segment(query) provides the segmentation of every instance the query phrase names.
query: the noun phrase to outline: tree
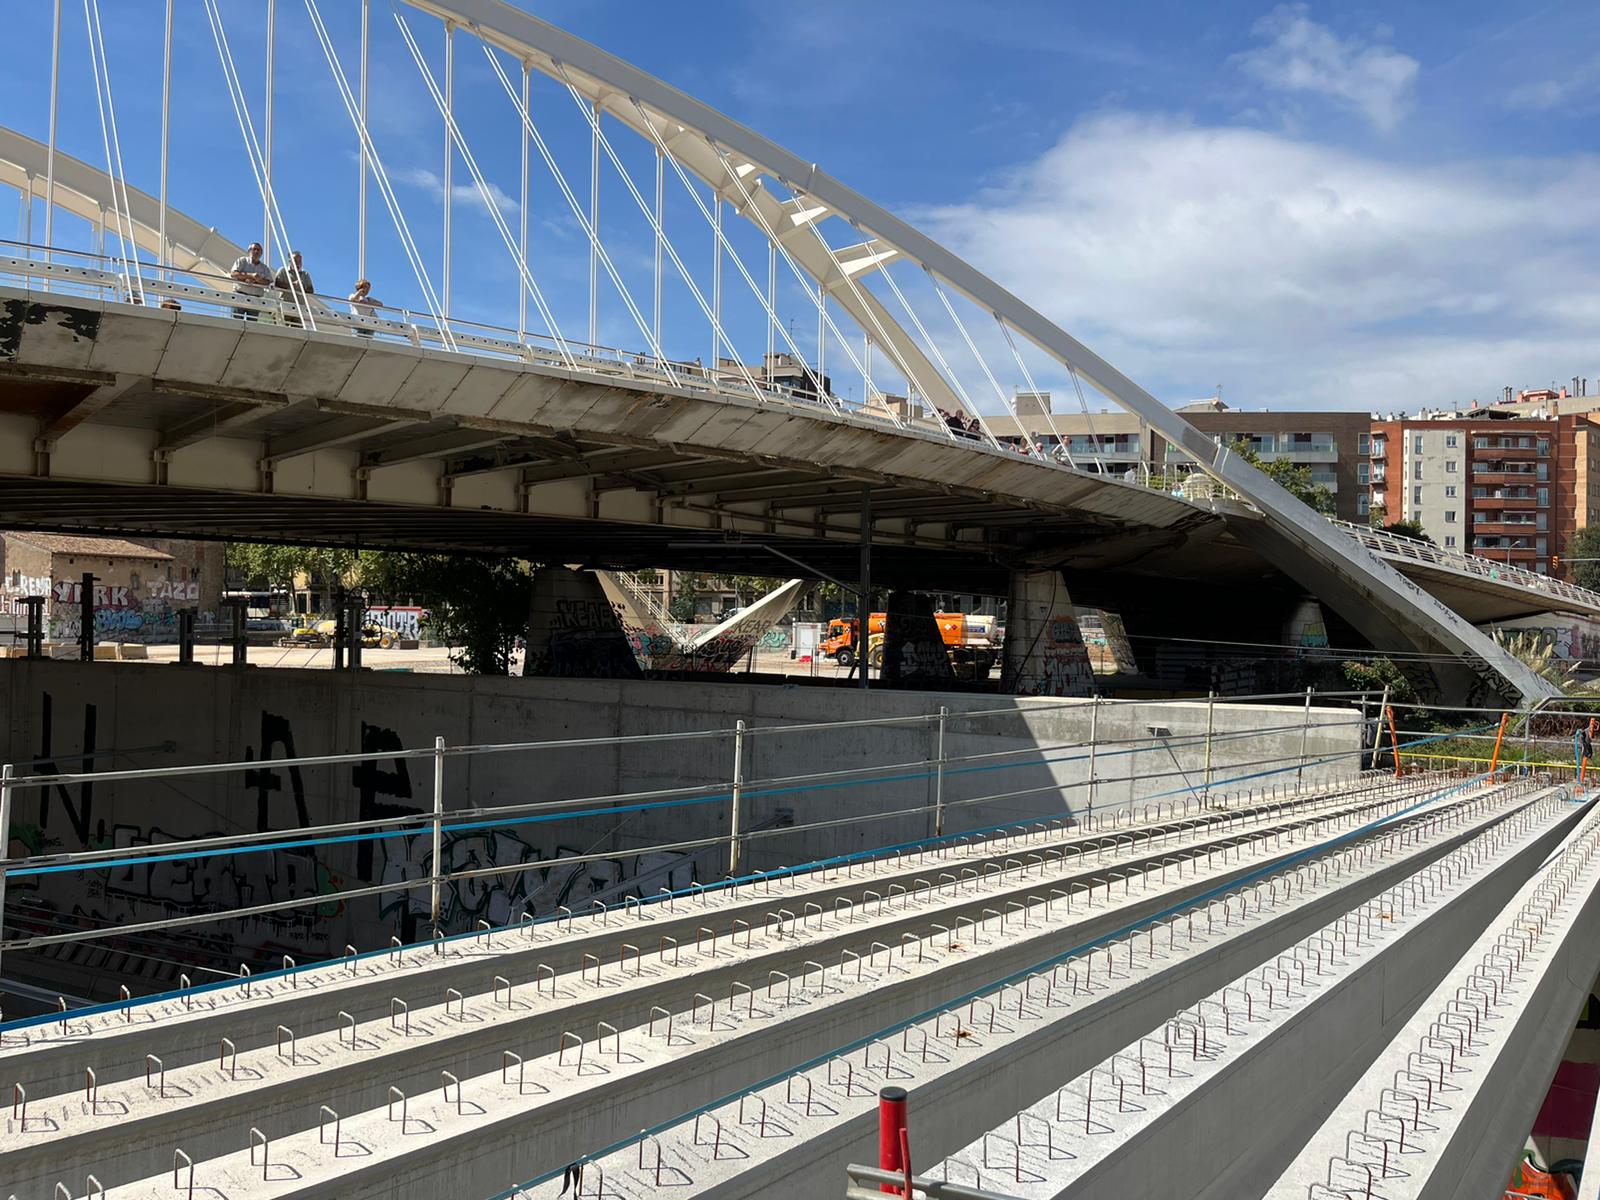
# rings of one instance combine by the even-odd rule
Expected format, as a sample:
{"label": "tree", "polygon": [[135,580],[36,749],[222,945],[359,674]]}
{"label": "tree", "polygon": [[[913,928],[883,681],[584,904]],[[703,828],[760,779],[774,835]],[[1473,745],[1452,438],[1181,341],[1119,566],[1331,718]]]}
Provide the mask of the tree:
{"label": "tree", "polygon": [[735,593],[740,607],[744,607],[781,586],[786,581],[780,578],[755,575],[732,575],[726,577],[729,585]]}
{"label": "tree", "polygon": [[[1600,526],[1585,526],[1574,533],[1566,543],[1565,554],[1570,559],[1600,559]],[[1571,563],[1572,579],[1577,585],[1594,590],[1600,590],[1600,561],[1580,561]]]}
{"label": "tree", "polygon": [[357,552],[348,548],[294,546],[248,543],[228,543],[225,548],[225,563],[228,569],[239,572],[247,586],[264,589],[279,586],[294,591],[299,587],[298,580],[303,577],[312,589],[326,592],[348,580],[357,565]]}
{"label": "tree", "polygon": [[1323,515],[1330,516],[1336,512],[1336,501],[1332,491],[1327,485],[1314,482],[1310,467],[1296,464],[1285,458],[1278,458],[1266,463],[1248,443],[1241,440],[1233,443],[1232,451],[1260,470],[1296,498]]}
{"label": "tree", "polygon": [[1381,526],[1383,531],[1425,542],[1432,543],[1432,539],[1425,532],[1419,520],[1415,518],[1408,518],[1395,521]]}
{"label": "tree", "polygon": [[431,635],[452,648],[451,659],[467,673],[508,675],[512,654],[527,628],[533,565],[523,559],[461,555],[380,552],[362,556],[360,582],[371,596],[387,600],[412,599],[429,611],[425,627]]}
{"label": "tree", "polygon": [[677,573],[675,577],[676,588],[668,603],[668,615],[675,621],[685,624],[694,622],[696,612],[696,596],[704,581],[703,576],[686,573]]}

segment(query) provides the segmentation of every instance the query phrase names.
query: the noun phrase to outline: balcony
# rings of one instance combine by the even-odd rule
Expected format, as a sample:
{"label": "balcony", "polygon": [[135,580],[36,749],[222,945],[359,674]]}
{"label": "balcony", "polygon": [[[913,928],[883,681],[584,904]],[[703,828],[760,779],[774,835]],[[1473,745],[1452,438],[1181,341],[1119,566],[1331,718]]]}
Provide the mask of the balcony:
{"label": "balcony", "polygon": [[1538,530],[1534,522],[1514,521],[1497,521],[1475,518],[1471,527],[1475,535],[1490,536],[1508,536],[1514,538],[1524,538],[1531,535],[1535,536],[1542,531]]}
{"label": "balcony", "polygon": [[1510,464],[1493,466],[1475,463],[1471,475],[1473,483],[1483,485],[1520,485],[1546,481],[1537,479],[1537,471],[1531,464],[1525,467]]}
{"label": "balcony", "polygon": [[1504,458],[1519,461],[1533,460],[1541,457],[1548,457],[1548,451],[1542,456],[1538,452],[1537,444],[1524,447],[1491,445],[1486,448],[1473,447],[1473,456],[1475,460],[1496,459]]}

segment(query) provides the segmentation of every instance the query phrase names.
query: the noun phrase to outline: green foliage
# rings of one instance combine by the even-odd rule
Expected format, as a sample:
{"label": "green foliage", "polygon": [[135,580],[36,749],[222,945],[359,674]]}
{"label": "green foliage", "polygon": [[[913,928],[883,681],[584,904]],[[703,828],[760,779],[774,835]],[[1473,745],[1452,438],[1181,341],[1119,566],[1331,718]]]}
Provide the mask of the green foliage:
{"label": "green foliage", "polygon": [[1342,662],[1341,667],[1347,686],[1354,690],[1381,692],[1385,688],[1389,688],[1389,701],[1400,704],[1410,704],[1418,702],[1418,694],[1413,684],[1393,661],[1387,658],[1374,658],[1365,661],[1355,660]]}
{"label": "green foliage", "polygon": [[225,560],[227,567],[240,573],[248,586],[263,588],[276,585],[292,586],[297,576],[304,575],[314,585],[330,586],[343,581],[356,565],[357,555],[354,550],[336,547],[313,547],[242,543],[228,543],[225,548]]}
{"label": "green foliage", "polygon": [[226,562],[254,586],[290,585],[301,574],[324,590],[337,584],[365,590],[370,602],[384,604],[413,602],[429,610],[427,633],[452,647],[452,660],[467,673],[506,675],[518,640],[524,634],[528,618],[532,565],[520,559],[375,551],[361,553],[337,547],[289,547],[230,542],[225,551]]}
{"label": "green foliage", "polygon": [[1425,542],[1431,543],[1432,539],[1425,532],[1419,520],[1415,518],[1409,518],[1395,521],[1381,526],[1383,531]]}
{"label": "green foliage", "polygon": [[[1564,554],[1570,558],[1600,559],[1600,526],[1586,526],[1574,533],[1568,540]],[[1600,590],[1600,561],[1571,563],[1572,579],[1577,585],[1594,590]]]}
{"label": "green foliage", "polygon": [[786,579],[755,575],[732,575],[725,578],[729,585],[734,591],[740,607],[745,607],[783,585]]}
{"label": "green foliage", "polygon": [[1512,632],[1497,630],[1494,635],[1500,646],[1539,676],[1557,687],[1565,695],[1571,697],[1593,697],[1600,694],[1600,681],[1580,681],[1575,664],[1555,656],[1553,642],[1549,636],[1535,631]]}
{"label": "green foliage", "polygon": [[508,675],[512,655],[527,626],[533,565],[522,559],[458,555],[381,552],[361,556],[360,582],[374,601],[392,602],[408,599],[428,609],[427,629],[430,635],[452,647],[451,659],[467,673]]}
{"label": "green foliage", "polygon": [[1296,464],[1284,457],[1265,462],[1245,441],[1236,441],[1232,447],[1233,452],[1257,468],[1299,500],[1323,515],[1330,516],[1336,512],[1336,501],[1333,492],[1326,484],[1314,483],[1310,467]]}
{"label": "green foliage", "polygon": [[678,573],[675,578],[675,590],[667,605],[668,615],[675,621],[686,624],[693,622],[696,614],[695,603],[697,593],[703,585],[705,576],[686,573]]}

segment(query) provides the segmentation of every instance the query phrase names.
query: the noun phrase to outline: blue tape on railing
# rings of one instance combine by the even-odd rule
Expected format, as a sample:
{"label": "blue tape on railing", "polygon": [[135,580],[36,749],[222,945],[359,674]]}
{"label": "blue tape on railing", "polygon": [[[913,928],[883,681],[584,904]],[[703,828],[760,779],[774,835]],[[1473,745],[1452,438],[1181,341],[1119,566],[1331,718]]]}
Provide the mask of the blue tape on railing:
{"label": "blue tape on railing", "polygon": [[[9,869],[6,876],[13,879],[104,870],[259,853],[368,842],[427,835],[431,831],[426,827],[255,843],[244,846],[107,859]],[[512,828],[555,821],[681,808],[732,801],[731,791],[678,799],[579,809],[521,817],[443,824],[441,832],[456,833]],[[865,779],[742,791],[745,800],[890,783],[932,780],[935,770]],[[1085,760],[1090,756],[1079,754],[1018,763],[986,764],[968,768],[946,769],[945,777]],[[1301,769],[1296,765],[1212,781],[1212,788]],[[1495,727],[1490,725],[1401,745],[1401,749]],[[1097,760],[1150,751],[1157,747],[1140,747],[1097,754]],[[1150,800],[1194,792],[1191,786],[1140,798]],[[1316,766],[1368,750],[1346,752],[1316,760]]]}
{"label": "blue tape on railing", "polygon": [[[578,1162],[596,1161],[636,1144],[641,1137],[655,1136],[768,1087],[774,1086],[793,1076],[815,1068],[964,1003],[968,1003],[1074,957],[1249,884],[1414,813],[1489,778],[1485,772],[1451,788],[1349,832],[1235,878],[1198,895],[1147,916],[945,1002],[938,1006],[859,1038],[822,1055],[649,1128],[638,1134],[582,1156]],[[487,1200],[518,1200],[518,1193],[561,1177],[563,1169],[558,1168],[496,1195]]]}
{"label": "blue tape on railing", "polygon": [[[909,850],[921,849],[963,839],[1037,826],[1059,818],[1033,817],[881,846],[774,869],[678,889],[666,889],[640,900],[641,905],[653,905],[764,881],[783,879],[825,868],[843,866]],[[242,986],[242,977],[229,977],[213,982],[122,1001],[81,1007],[65,1013],[47,1014],[0,1023],[0,1033],[22,1030],[61,1021],[117,1013],[178,998]],[[399,947],[384,948],[252,975],[250,983],[265,983],[320,966],[357,963],[382,956],[425,952],[439,946],[477,939],[520,928],[520,924],[469,931]],[[568,918],[558,912],[532,918],[527,924],[545,926]],[[1252,810],[1248,808],[1229,813],[1236,816]],[[217,913],[216,920],[227,919],[228,913]]]}

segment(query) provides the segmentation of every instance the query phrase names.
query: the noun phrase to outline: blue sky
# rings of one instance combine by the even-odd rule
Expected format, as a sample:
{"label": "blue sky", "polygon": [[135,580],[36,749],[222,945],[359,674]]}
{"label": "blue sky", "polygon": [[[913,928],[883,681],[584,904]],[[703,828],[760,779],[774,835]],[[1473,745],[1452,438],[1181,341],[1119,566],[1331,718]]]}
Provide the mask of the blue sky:
{"label": "blue sky", "polygon": [[[1600,299],[1587,281],[1600,261],[1592,197],[1600,181],[1593,131],[1600,111],[1600,6],[1576,2],[1543,5],[1182,3],[1094,6],[1030,0],[984,5],[944,0],[818,0],[791,6],[729,0],[650,6],[635,0],[523,1],[528,8],[720,108],[922,226],[1171,403],[1223,389],[1228,402],[1248,407],[1394,409],[1451,404],[1586,374],[1600,388]],[[354,277],[355,142],[300,0],[280,0],[275,168],[285,219],[322,292],[344,292]],[[200,0],[181,0],[172,200],[241,243],[260,234],[260,207]],[[443,133],[386,2],[376,3],[375,134],[424,257],[438,271]],[[161,11],[159,0],[101,0],[125,163],[131,183],[155,191]],[[492,323],[516,323],[517,275],[458,162],[453,312]],[[539,278],[564,332],[581,337],[586,320],[586,241],[538,160],[531,217]],[[488,178],[511,199],[519,188],[515,118],[479,49],[458,54],[457,98],[463,124]],[[7,5],[8,41],[32,49],[0,82],[0,123],[44,137],[50,4]],[[103,165],[80,3],[66,3],[64,150]],[[649,244],[636,209],[609,169],[602,197],[620,271],[648,311]],[[587,133],[569,99],[549,84],[535,97],[546,133],[579,195],[587,197]],[[421,306],[421,293],[374,190],[370,273],[384,301]],[[262,0],[222,0],[229,39],[260,122]],[[669,353],[706,356],[711,337],[688,289],[675,281],[666,292]],[[675,182],[668,207],[702,291],[709,292],[710,235]],[[748,358],[764,349],[764,320],[729,266],[730,329]],[[633,318],[604,282],[600,339],[630,348],[645,344]],[[803,351],[815,351],[815,311],[787,284],[779,302]],[[353,74],[356,4],[321,0],[331,32]],[[438,22],[403,8],[437,72],[441,61]],[[0,196],[0,236],[15,237],[23,222],[14,195]],[[734,235],[752,270],[764,277],[765,253],[747,230]],[[649,147],[618,142],[648,190]],[[846,370],[841,346],[829,345],[829,364]]]}

